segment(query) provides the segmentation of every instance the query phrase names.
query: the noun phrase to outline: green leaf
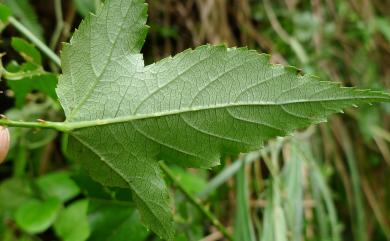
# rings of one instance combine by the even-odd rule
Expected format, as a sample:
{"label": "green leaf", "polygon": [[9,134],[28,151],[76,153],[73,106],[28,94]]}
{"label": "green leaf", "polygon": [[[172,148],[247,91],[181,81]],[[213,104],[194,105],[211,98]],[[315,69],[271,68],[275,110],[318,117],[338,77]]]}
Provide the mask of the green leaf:
{"label": "green leaf", "polygon": [[195,173],[190,173],[185,171],[184,169],[176,167],[171,168],[171,170],[175,175],[185,189],[190,193],[195,195],[197,193],[201,192],[208,184],[206,181],[206,177],[199,172]]}
{"label": "green leaf", "polygon": [[7,85],[14,91],[15,97],[15,105],[19,108],[23,107],[27,94],[34,90],[36,90],[46,94],[53,99],[56,100],[57,96],[55,92],[55,87],[57,84],[57,74],[45,73],[30,76],[22,77],[21,79],[9,80],[7,81]]}
{"label": "green leaf", "polygon": [[90,233],[87,215],[88,205],[88,200],[80,200],[72,204],[61,211],[54,225],[54,229],[58,237],[59,237],[64,241],[84,241],[89,237]]}
{"label": "green leaf", "polygon": [[32,200],[21,205],[18,209],[15,214],[15,220],[18,226],[25,231],[33,234],[42,232],[49,228],[53,223],[57,217],[58,214],[61,208],[61,202],[55,198],[51,198],[45,201]]}
{"label": "green leaf", "polygon": [[88,213],[91,230],[91,235],[88,240],[95,241],[103,241],[108,240],[125,241],[129,240],[136,241],[142,241],[146,239],[149,233],[141,223],[139,215],[129,203],[95,199],[90,201]]}
{"label": "green leaf", "polygon": [[13,14],[12,13],[10,9],[5,5],[0,3],[0,20],[3,24],[7,22],[9,17]]}
{"label": "green leaf", "polygon": [[8,23],[8,19],[11,15],[12,13],[10,9],[5,5],[0,2],[0,33],[2,32],[5,27],[6,27]]}
{"label": "green leaf", "polygon": [[27,62],[31,62],[35,64],[40,65],[42,64],[42,58],[40,52],[36,49],[34,45],[21,38],[13,37],[11,43],[12,46]]}
{"label": "green leaf", "polygon": [[7,213],[7,214],[11,213],[30,198],[34,195],[31,189],[27,180],[22,178],[12,178],[14,179],[9,179],[2,182],[0,186],[0,214]]}
{"label": "green leaf", "polygon": [[86,16],[90,13],[94,13],[96,11],[96,7],[97,3],[100,3],[100,0],[73,0],[73,1],[78,12],[85,17]]}
{"label": "green leaf", "polygon": [[[22,108],[25,102],[25,99],[28,93],[35,90],[44,93],[53,99],[57,101],[57,95],[55,91],[55,88],[57,84],[57,75],[55,74],[44,71],[41,65],[42,63],[42,59],[41,55],[35,46],[20,38],[12,38],[12,46],[27,62],[20,65],[15,61],[10,62],[6,67],[3,77],[8,80],[7,83],[11,90],[13,90],[15,94],[15,104],[18,108]],[[0,68],[2,67],[0,62]]]}
{"label": "green leaf", "polygon": [[65,45],[61,54],[63,71],[56,90],[66,115],[65,126],[70,133],[69,154],[82,161],[94,179],[106,185],[131,188],[135,202],[146,225],[164,239],[173,240],[174,228],[170,206],[169,196],[160,173],[158,161],[163,160],[185,166],[208,168],[217,165],[222,153],[232,154],[258,149],[266,139],[287,135],[298,128],[325,121],[327,116],[351,105],[390,100],[387,94],[341,87],[335,83],[321,81],[311,76],[301,76],[295,68],[269,64],[269,56],[242,48],[227,48],[223,46],[202,46],[165,59],[153,65],[145,66],[140,51],[146,35],[146,6],[143,0],[108,0],[95,14],[86,18],[75,33],[70,43]]}
{"label": "green leaf", "polygon": [[33,7],[29,1],[30,0],[0,0],[1,1],[5,3],[11,10],[13,15],[20,20],[23,25],[27,27],[30,31],[34,33],[34,35],[43,40],[43,31],[41,25],[39,24],[37,15],[34,8]]}
{"label": "green leaf", "polygon": [[73,175],[72,178],[77,184],[81,190],[83,194],[90,198],[97,199],[110,199],[113,195],[109,192],[108,188],[103,186],[99,183],[95,181],[82,169],[81,169]]}
{"label": "green leaf", "polygon": [[[57,75],[55,74],[44,71],[41,65],[42,61],[41,55],[35,46],[20,38],[12,38],[12,46],[27,62],[20,65],[15,61],[11,61],[6,67],[6,69],[3,74],[3,77],[8,80],[7,83],[11,90],[13,90],[15,95],[15,104],[18,108],[22,108],[25,102],[25,99],[28,93],[32,91],[39,91],[47,95],[57,101],[57,96],[55,90],[57,83]],[[2,66],[0,62],[0,69]]]}
{"label": "green leaf", "polygon": [[38,186],[44,195],[48,197],[54,197],[64,202],[65,202],[77,196],[80,192],[80,190],[76,183],[70,178],[69,173],[65,172],[58,172],[54,173],[51,173],[44,176],[39,177],[36,182]]}

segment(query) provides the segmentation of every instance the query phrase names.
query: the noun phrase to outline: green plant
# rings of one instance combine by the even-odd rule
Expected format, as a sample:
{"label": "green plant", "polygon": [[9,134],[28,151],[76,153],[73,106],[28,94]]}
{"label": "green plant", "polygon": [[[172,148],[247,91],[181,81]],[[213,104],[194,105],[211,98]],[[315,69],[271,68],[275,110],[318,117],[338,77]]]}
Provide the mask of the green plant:
{"label": "green plant", "polygon": [[333,83],[321,81],[309,75],[303,75],[295,68],[269,64],[269,56],[244,48],[230,48],[208,45],[189,50],[151,65],[145,66],[140,52],[147,32],[146,21],[146,6],[142,0],[134,0],[124,4],[118,0],[109,0],[94,15],[87,17],[69,43],[64,46],[61,56],[62,74],[57,85],[57,94],[66,116],[66,122],[53,122],[49,121],[31,122],[15,121],[5,118],[0,121],[1,126],[53,129],[69,135],[68,153],[75,159],[79,159],[94,179],[107,186],[131,189],[133,198],[146,226],[163,238],[169,240],[174,239],[174,228],[168,192],[160,173],[160,167],[172,178],[168,167],[159,160],[187,167],[209,168],[218,164],[222,154],[236,155],[240,153],[258,149],[264,141],[279,136],[284,136],[296,129],[325,121],[326,116],[353,105],[390,100],[389,94],[343,87]]}

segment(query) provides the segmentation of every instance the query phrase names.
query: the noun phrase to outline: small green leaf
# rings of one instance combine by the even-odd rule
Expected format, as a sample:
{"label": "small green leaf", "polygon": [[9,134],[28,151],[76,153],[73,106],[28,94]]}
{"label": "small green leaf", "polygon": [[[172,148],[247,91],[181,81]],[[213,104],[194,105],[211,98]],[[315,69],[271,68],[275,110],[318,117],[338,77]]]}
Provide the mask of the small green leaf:
{"label": "small green leaf", "polygon": [[5,27],[6,27],[8,23],[8,19],[11,15],[12,13],[10,9],[5,5],[0,3],[0,33],[2,32]]}
{"label": "small green leaf", "polygon": [[42,64],[42,60],[40,52],[36,49],[34,45],[21,38],[15,37],[13,37],[11,43],[12,47],[18,52],[20,53],[20,54],[27,62],[31,62],[39,66]]}
{"label": "small green leaf", "polygon": [[46,197],[53,197],[65,202],[77,196],[80,192],[80,190],[76,183],[71,179],[68,172],[57,172],[55,173],[51,173],[44,176],[39,177],[36,181],[38,186],[42,192]]}
{"label": "small green leaf", "polygon": [[90,233],[87,215],[88,205],[88,200],[82,200],[75,202],[70,205],[61,211],[54,225],[54,229],[57,236],[61,238],[61,240],[66,241],[84,241],[89,237]]}
{"label": "small green leaf", "polygon": [[186,189],[190,193],[196,195],[194,194],[201,192],[208,185],[206,181],[206,177],[203,175],[202,177],[202,173],[191,173],[187,172],[183,169],[178,167],[173,167],[175,168],[171,168],[171,170],[175,175],[178,180],[180,180],[180,182]]}
{"label": "small green leaf", "polygon": [[27,94],[33,91],[39,91],[47,95],[57,101],[57,96],[55,90],[57,83],[57,75],[55,74],[44,71],[41,65],[41,56],[38,50],[31,44],[20,38],[12,38],[12,47],[21,54],[21,55],[27,62],[20,65],[15,61],[8,63],[5,70],[3,70],[3,78],[7,80],[7,83],[11,90],[14,90],[16,105],[19,109],[24,105]]}
{"label": "small green leaf", "polygon": [[15,214],[15,220],[18,226],[25,231],[32,234],[39,233],[43,232],[51,226],[57,217],[60,210],[62,206],[60,201],[55,198],[51,198],[45,201],[32,200],[21,205],[18,209]]}
{"label": "small green leaf", "polygon": [[0,213],[11,213],[15,210],[21,205],[30,199],[33,195],[32,191],[27,180],[22,178],[12,178],[14,179],[9,179],[2,182],[0,186]]}
{"label": "small green leaf", "polygon": [[3,24],[7,22],[9,17],[13,14],[12,13],[10,9],[5,5],[0,3],[0,20]]}
{"label": "small green leaf", "polygon": [[13,90],[15,95],[15,105],[20,108],[25,104],[25,99],[28,93],[34,90],[36,90],[46,94],[53,99],[56,100],[57,96],[55,92],[55,87],[57,84],[57,75],[50,73],[41,73],[43,74],[34,75],[15,80],[8,80],[7,83],[11,90]]}
{"label": "small green leaf", "polygon": [[106,200],[91,200],[90,203],[88,214],[91,230],[91,235],[89,239],[91,241],[103,241],[107,240],[124,241],[130,240],[133,241],[144,241],[147,237],[149,233],[143,225],[141,224],[139,215],[131,204],[123,202],[118,202]]}
{"label": "small green leaf", "polygon": [[102,185],[102,184],[95,181],[87,174],[85,170],[81,169],[71,177],[76,182],[78,186],[81,190],[83,194],[90,198],[97,199],[108,199],[112,198],[112,194],[108,189],[108,188]]}
{"label": "small green leaf", "polygon": [[83,16],[85,17],[90,13],[94,13],[96,10],[96,4],[102,2],[99,0],[73,0],[74,3],[78,12]]}

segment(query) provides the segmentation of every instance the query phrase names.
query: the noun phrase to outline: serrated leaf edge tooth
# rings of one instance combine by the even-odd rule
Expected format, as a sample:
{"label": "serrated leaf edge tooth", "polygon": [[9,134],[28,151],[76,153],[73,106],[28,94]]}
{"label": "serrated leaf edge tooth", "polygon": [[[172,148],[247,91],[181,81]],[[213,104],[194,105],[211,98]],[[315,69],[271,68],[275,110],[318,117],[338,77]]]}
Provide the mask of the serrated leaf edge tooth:
{"label": "serrated leaf edge tooth", "polygon": [[204,48],[210,49],[214,47],[215,48],[223,48],[226,52],[231,51],[243,51],[253,53],[257,55],[261,58],[265,60],[270,68],[282,69],[291,73],[295,73],[298,78],[309,78],[313,79],[318,80],[319,83],[324,83],[332,85],[337,86],[343,89],[347,89],[363,93],[368,93],[380,95],[384,98],[384,100],[390,101],[390,94],[382,91],[367,89],[362,90],[355,87],[345,87],[341,85],[343,83],[324,80],[321,80],[320,77],[312,74],[306,74],[300,69],[293,66],[280,64],[274,64],[270,62],[271,55],[264,53],[260,53],[256,50],[249,49],[246,47],[228,47],[224,44],[219,44],[215,45],[209,44],[201,45],[195,48],[189,48],[175,55],[171,55],[168,57],[147,66],[152,66],[156,64],[163,63],[165,59],[175,59],[180,57],[185,54],[192,53],[198,50],[202,50]]}

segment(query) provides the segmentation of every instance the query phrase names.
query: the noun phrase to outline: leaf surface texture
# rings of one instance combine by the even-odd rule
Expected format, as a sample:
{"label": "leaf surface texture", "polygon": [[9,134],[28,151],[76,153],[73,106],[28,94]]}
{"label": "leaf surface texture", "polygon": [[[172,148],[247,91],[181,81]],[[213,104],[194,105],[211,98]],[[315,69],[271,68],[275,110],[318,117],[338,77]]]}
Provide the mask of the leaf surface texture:
{"label": "leaf surface texture", "polygon": [[185,166],[209,168],[218,164],[221,154],[243,152],[258,149],[265,140],[290,133],[295,129],[305,127],[325,120],[326,116],[349,106],[363,103],[389,100],[389,96],[383,93],[346,88],[330,82],[323,82],[309,76],[300,76],[294,68],[269,64],[269,57],[245,48],[227,48],[223,46],[202,46],[162,60],[146,67],[140,53],[147,31],[146,23],[147,9],[143,0],[108,0],[95,14],[86,18],[62,52],[63,74],[60,78],[57,93],[66,114],[67,123],[82,127],[74,129],[71,133],[70,148],[71,154],[83,161],[92,176],[106,185],[132,188],[135,201],[145,224],[164,239],[173,240],[174,230],[168,192],[161,176],[158,161],[162,160]]}

